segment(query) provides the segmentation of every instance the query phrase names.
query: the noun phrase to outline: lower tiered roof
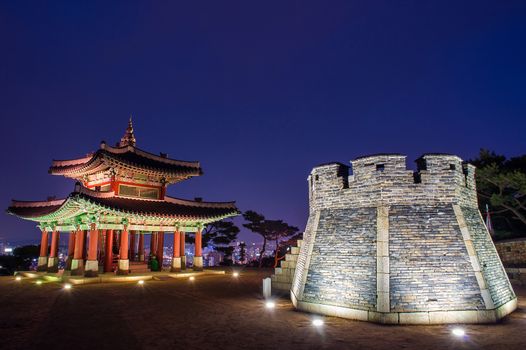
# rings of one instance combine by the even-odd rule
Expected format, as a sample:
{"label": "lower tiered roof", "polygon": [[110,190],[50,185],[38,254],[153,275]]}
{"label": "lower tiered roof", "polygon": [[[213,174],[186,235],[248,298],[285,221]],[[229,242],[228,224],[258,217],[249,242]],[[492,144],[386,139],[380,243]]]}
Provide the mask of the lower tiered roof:
{"label": "lower tiered roof", "polygon": [[113,191],[103,192],[90,190],[79,185],[66,199],[43,201],[13,201],[7,212],[19,217],[37,222],[44,229],[63,231],[70,231],[78,228],[87,229],[92,222],[96,222],[101,229],[123,229],[126,223],[129,230],[148,231],[172,231],[176,228],[183,230],[192,231],[206,224],[240,214],[234,202],[212,202],[194,201],[167,197],[163,200],[139,199],[116,196]]}

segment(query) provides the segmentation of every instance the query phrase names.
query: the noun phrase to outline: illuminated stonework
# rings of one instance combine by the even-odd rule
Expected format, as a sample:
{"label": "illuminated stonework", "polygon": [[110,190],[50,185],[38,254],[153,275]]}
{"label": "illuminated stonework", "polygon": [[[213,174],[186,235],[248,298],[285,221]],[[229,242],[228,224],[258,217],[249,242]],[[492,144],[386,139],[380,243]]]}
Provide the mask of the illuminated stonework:
{"label": "illuminated stonework", "polygon": [[458,157],[450,155],[429,154],[417,159],[418,171],[406,170],[406,157],[402,155],[378,155],[359,158],[352,162],[353,175],[349,175],[349,167],[338,162],[315,167],[308,178],[310,213],[292,284],[291,297],[296,308],[310,312],[383,323],[419,324],[442,323],[488,323],[495,322],[516,309],[517,300],[478,209],[473,166],[465,163]]}

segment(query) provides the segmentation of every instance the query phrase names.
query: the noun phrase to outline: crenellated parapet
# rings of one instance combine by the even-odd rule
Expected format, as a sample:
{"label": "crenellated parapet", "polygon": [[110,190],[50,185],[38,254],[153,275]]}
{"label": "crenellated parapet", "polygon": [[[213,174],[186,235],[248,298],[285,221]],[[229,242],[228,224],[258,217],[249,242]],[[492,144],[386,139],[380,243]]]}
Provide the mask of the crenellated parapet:
{"label": "crenellated parapet", "polygon": [[356,158],[352,163],[352,168],[340,163],[323,164],[314,168],[308,178],[310,206],[311,211],[321,208],[334,208],[370,206],[374,204],[383,205],[404,204],[457,203],[477,207],[477,200],[474,174],[475,168],[471,165],[464,162],[458,156],[441,154],[425,154],[417,160],[417,171],[409,170],[406,165],[406,156],[395,154],[382,154]]}

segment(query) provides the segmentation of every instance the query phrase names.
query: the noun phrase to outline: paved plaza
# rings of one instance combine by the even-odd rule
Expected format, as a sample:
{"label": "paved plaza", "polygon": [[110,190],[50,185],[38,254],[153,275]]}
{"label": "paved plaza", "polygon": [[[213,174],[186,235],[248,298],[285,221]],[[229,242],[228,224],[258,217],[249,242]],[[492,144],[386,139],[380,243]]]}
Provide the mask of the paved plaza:
{"label": "paved plaza", "polygon": [[236,279],[228,269],[226,275],[204,275],[189,279],[158,278],[140,285],[136,282],[75,285],[69,290],[65,290],[62,284],[49,282],[36,285],[34,280],[15,281],[13,277],[0,277],[0,349],[155,349],[320,349],[469,349],[473,348],[518,350],[524,343],[526,324],[526,288],[514,286],[519,298],[519,309],[497,325],[462,325],[466,332],[466,337],[456,337],[451,334],[454,325],[434,326],[388,326],[329,317],[325,317],[323,327],[312,326],[313,315],[295,311],[288,298],[276,298],[276,309],[267,309],[261,295],[261,278],[270,276],[271,270],[254,270],[244,269]]}

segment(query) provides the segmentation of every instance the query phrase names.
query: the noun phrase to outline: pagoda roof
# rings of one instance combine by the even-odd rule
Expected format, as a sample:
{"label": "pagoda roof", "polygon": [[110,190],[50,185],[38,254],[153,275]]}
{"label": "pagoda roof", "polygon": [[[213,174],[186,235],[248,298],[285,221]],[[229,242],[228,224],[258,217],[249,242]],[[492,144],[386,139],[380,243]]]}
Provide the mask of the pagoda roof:
{"label": "pagoda roof", "polygon": [[75,221],[82,217],[97,216],[104,219],[100,221],[107,221],[106,218],[112,218],[107,222],[121,223],[123,219],[129,220],[131,225],[144,225],[148,220],[150,226],[156,224],[173,227],[181,223],[185,225],[205,224],[240,214],[234,202],[210,202],[196,201],[167,197],[163,200],[140,199],[116,196],[113,191],[103,192],[90,190],[81,186],[77,186],[76,190],[70,194],[67,198],[49,201],[21,201],[13,200],[11,205],[6,211],[11,214],[29,220],[47,223],[54,222],[58,225],[73,225]]}
{"label": "pagoda roof", "polygon": [[105,142],[102,142],[99,150],[84,157],[70,160],[54,160],[48,172],[54,175],[62,175],[80,180],[84,176],[108,170],[112,168],[121,168],[128,169],[148,174],[152,174],[167,178],[168,182],[174,178],[186,178],[202,175],[202,170],[198,161],[184,161],[171,159],[161,155],[156,155],[142,150],[132,145],[128,145],[117,147],[108,146]]}

